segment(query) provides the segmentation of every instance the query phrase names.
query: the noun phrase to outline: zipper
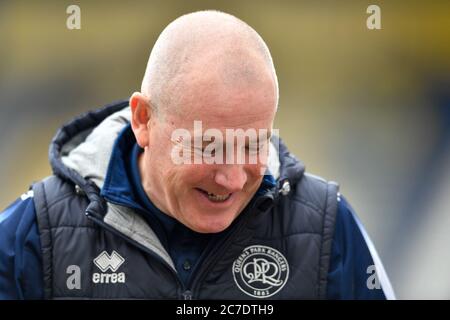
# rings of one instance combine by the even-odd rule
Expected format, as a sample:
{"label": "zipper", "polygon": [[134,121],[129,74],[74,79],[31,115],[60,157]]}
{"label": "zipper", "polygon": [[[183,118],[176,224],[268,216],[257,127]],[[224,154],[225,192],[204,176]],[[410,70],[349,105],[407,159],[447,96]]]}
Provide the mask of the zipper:
{"label": "zipper", "polygon": [[192,291],[188,290],[185,290],[182,295],[185,301],[186,300],[192,300]]}
{"label": "zipper", "polygon": [[[198,290],[198,286],[202,283],[204,279],[211,269],[216,263],[221,256],[223,252],[227,250],[232,243],[237,234],[247,225],[247,223],[251,216],[251,212],[254,208],[256,204],[256,198],[250,207],[246,211],[242,213],[242,221],[240,221],[238,225],[234,226],[234,228],[225,238],[221,240],[219,244],[210,249],[210,254],[203,259],[205,262],[205,266],[201,268],[190,282],[188,287],[192,287],[192,291],[191,298]],[[269,191],[264,195],[260,197],[267,197],[267,194],[271,192]]]}

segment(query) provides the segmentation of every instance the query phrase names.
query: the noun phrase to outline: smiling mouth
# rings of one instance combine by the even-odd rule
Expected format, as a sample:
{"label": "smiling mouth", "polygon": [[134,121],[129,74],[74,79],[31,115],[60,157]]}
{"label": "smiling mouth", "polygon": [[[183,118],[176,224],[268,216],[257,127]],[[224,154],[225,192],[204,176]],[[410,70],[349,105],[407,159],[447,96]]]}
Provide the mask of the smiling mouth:
{"label": "smiling mouth", "polygon": [[210,201],[215,202],[224,202],[229,199],[232,193],[221,195],[216,194],[208,192],[202,189],[198,188],[195,189],[199,191],[202,193],[206,196],[207,196]]}

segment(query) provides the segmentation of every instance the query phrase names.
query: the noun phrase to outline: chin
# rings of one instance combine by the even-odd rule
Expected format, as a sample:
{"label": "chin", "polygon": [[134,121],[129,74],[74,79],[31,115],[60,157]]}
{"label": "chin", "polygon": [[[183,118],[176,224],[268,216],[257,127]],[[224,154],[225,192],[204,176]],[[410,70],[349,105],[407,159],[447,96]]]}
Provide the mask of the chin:
{"label": "chin", "polygon": [[218,233],[223,231],[229,227],[233,221],[235,219],[223,219],[219,220],[215,219],[210,219],[214,221],[205,221],[209,219],[205,219],[201,221],[198,221],[198,223],[191,225],[187,226],[196,232],[201,233]]}

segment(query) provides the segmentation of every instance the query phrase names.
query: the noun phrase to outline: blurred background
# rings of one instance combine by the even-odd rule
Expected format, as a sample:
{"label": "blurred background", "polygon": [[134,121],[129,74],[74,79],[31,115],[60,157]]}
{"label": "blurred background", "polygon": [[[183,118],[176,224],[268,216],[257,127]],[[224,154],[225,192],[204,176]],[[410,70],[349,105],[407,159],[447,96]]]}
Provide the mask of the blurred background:
{"label": "blurred background", "polygon": [[[293,152],[306,163],[307,171],[341,183],[341,191],[351,203],[363,222],[379,252],[398,298],[403,299],[450,299],[450,195],[450,1],[177,1],[160,1],[0,1],[0,182],[0,211],[25,191],[31,182],[51,174],[47,158],[48,144],[59,126],[80,113],[129,96],[139,88],[150,51],[158,35],[167,24],[180,15],[201,9],[217,9],[236,15],[257,30],[266,41],[273,55],[280,85],[280,101],[276,127]],[[68,30],[66,7],[76,3],[81,9],[81,30]],[[368,30],[366,7],[376,3],[381,9],[381,30]]]}

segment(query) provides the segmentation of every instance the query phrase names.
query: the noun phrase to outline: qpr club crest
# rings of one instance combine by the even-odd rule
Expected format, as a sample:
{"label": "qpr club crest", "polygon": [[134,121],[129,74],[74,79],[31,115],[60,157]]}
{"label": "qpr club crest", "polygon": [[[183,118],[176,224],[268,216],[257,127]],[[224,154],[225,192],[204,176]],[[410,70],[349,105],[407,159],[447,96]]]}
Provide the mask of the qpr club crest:
{"label": "qpr club crest", "polygon": [[270,247],[259,245],[256,245],[245,248],[238,258],[233,263],[232,271],[234,279],[239,289],[251,297],[260,298],[265,298],[270,297],[279,292],[287,282],[289,274],[289,266],[285,257],[278,251]]}

